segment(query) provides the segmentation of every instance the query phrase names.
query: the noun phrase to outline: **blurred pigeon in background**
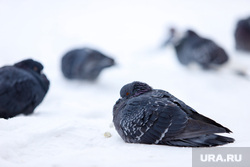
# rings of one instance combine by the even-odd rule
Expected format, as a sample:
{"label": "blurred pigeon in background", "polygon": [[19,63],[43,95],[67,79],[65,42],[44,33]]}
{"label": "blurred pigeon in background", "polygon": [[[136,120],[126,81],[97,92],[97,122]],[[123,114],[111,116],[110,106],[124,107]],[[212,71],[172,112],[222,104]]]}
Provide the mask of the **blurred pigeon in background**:
{"label": "blurred pigeon in background", "polygon": [[110,67],[114,65],[115,63],[114,59],[111,58],[96,50],[88,48],[84,48],[80,49],[75,49],[68,52],[63,56],[61,64],[61,68],[63,73],[66,78],[70,79],[91,80],[96,80],[99,75],[104,68]]}
{"label": "blurred pigeon in background", "polygon": [[201,37],[198,34],[191,30],[187,30],[183,36],[180,36],[177,31],[173,28],[171,28],[170,31],[170,36],[168,40],[162,45],[165,46],[170,43],[173,44],[177,55],[177,57],[181,64],[186,65],[188,65],[192,63],[196,63],[200,65],[203,69],[207,69],[214,68],[218,66],[227,62],[229,58],[227,54],[224,49],[219,46],[214,42],[212,40]]}
{"label": "blurred pigeon in background", "polygon": [[235,39],[236,49],[239,50],[246,51],[250,52],[250,17],[247,17],[249,18],[239,20],[236,26],[235,35],[234,33]]}
{"label": "blurred pigeon in background", "polygon": [[153,89],[147,84],[140,82],[132,82],[122,87],[120,94],[121,98],[116,103],[113,108],[113,120],[115,127],[119,134],[125,142],[132,143],[159,144],[164,145],[188,147],[208,147],[222,145],[234,142],[233,138],[217,135],[214,133],[230,133],[231,131],[227,128],[212,120],[200,114],[180,100],[164,90]]}
{"label": "blurred pigeon in background", "polygon": [[0,118],[4,118],[7,119],[15,116],[22,113],[26,115],[33,113],[34,109],[41,103],[45,96],[48,91],[50,82],[44,74],[42,74],[43,65],[40,63],[31,59],[27,59],[15,64],[12,66],[5,66],[0,68]]}

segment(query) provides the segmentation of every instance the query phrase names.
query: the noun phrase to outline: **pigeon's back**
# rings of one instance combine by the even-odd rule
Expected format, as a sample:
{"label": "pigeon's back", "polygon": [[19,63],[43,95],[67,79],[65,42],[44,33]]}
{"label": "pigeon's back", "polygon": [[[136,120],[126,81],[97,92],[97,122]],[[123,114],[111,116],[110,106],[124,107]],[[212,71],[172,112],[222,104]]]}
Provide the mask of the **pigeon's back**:
{"label": "pigeon's back", "polygon": [[196,41],[193,46],[193,61],[197,62],[198,63],[203,67],[205,68],[209,68],[214,65],[217,65],[225,63],[227,60],[228,62],[228,57],[225,51],[220,47],[212,41],[207,39],[201,38],[201,39]]}
{"label": "pigeon's back", "polygon": [[196,45],[197,41],[199,41],[199,38],[190,36],[191,37],[187,36],[180,40],[180,42],[175,46],[176,54],[177,52],[177,57],[181,64],[182,63],[183,65],[187,65],[191,63],[192,61],[193,63],[193,58],[194,48],[195,50],[194,46]]}
{"label": "pigeon's back", "polygon": [[176,52],[179,60],[182,64],[187,65],[191,63],[197,63],[206,69],[212,67],[212,66],[222,64],[228,61],[228,57],[225,51],[219,46],[211,40],[198,36],[197,34],[190,30],[189,30],[184,38],[180,40],[180,41],[175,47]]}
{"label": "pigeon's back", "polygon": [[99,75],[103,68],[109,67],[115,64],[113,59],[106,56],[100,52],[99,51],[88,48],[83,48],[81,49],[77,49],[70,51],[63,56],[61,65],[62,71],[65,77],[71,79],[91,80],[95,80]]}

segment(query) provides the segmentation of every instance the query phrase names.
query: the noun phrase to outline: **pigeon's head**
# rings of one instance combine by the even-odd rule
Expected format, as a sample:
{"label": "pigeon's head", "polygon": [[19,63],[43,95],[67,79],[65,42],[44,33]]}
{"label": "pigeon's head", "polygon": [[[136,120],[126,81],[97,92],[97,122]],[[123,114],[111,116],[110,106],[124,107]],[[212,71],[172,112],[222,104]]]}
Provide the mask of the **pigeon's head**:
{"label": "pigeon's head", "polygon": [[180,30],[177,29],[173,27],[172,27],[168,30],[168,34],[169,34],[167,39],[162,45],[162,47],[164,47],[170,44],[171,44],[174,46],[180,45],[179,44],[182,40],[188,36],[188,33],[189,29],[188,31]]}
{"label": "pigeon's head", "polygon": [[178,47],[184,43],[182,42],[189,41],[186,43],[190,43],[190,41],[192,41],[194,39],[200,38],[196,32],[190,29],[180,32],[176,33],[174,40],[173,38],[173,43],[175,47]]}
{"label": "pigeon's head", "polygon": [[174,44],[176,41],[176,29],[172,27],[172,28],[169,29],[169,34],[167,40],[162,44],[162,48],[163,48],[168,45],[170,44]]}
{"label": "pigeon's head", "polygon": [[46,76],[42,73],[43,68],[44,68],[42,64],[38,62],[31,59],[28,59],[24,60],[13,65],[15,66],[15,67],[23,69],[31,73],[39,82],[45,91],[46,92],[48,91],[49,85],[50,83]]}
{"label": "pigeon's head", "polygon": [[123,108],[126,104],[124,103],[127,99],[131,97],[135,97],[150,91],[153,89],[150,86],[145,83],[140,82],[136,81],[135,81],[131,83],[129,83],[125,85],[121,88],[120,93],[121,98],[119,98],[116,102],[116,103],[113,108],[113,120],[115,123],[117,117],[122,116],[118,114],[121,112],[119,112],[121,108]]}
{"label": "pigeon's head", "polygon": [[241,26],[241,28],[245,28],[244,29],[249,31],[250,27],[250,17],[247,18],[243,19],[242,19],[238,22],[238,26]]}
{"label": "pigeon's head", "polygon": [[41,74],[41,72],[43,69],[43,65],[40,63],[31,59],[28,59],[24,60],[13,65],[19,68],[21,68],[27,70],[31,70],[39,74]]}
{"label": "pigeon's head", "polygon": [[150,91],[153,89],[150,86],[145,83],[140,82],[136,81],[133,82],[128,84],[127,84],[122,87],[120,91],[120,96],[123,98],[135,97]]}

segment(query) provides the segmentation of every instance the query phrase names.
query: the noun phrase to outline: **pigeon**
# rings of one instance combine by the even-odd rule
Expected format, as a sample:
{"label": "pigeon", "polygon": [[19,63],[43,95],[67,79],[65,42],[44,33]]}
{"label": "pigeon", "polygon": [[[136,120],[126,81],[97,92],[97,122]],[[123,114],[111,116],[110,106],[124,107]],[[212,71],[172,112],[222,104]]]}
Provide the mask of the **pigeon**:
{"label": "pigeon", "polygon": [[31,59],[27,59],[10,66],[4,66],[0,68],[0,118],[8,119],[16,116],[20,114],[28,115],[32,113],[37,106],[42,102],[45,96],[48,91],[50,83],[46,76],[42,72],[44,66],[40,63]]}
{"label": "pigeon", "polygon": [[236,26],[235,32],[234,36],[235,38],[236,49],[238,50],[250,52],[250,17],[247,17],[249,18],[239,20]]}
{"label": "pigeon", "polygon": [[195,63],[200,65],[203,69],[214,69],[227,62],[229,58],[227,54],[223,48],[219,46],[214,42],[212,40],[201,37],[195,32],[192,30],[187,30],[183,36],[181,38],[174,28],[170,28],[170,38],[162,45],[165,46],[171,42],[174,46],[177,56],[177,57],[181,64],[186,65],[186,66],[192,64],[190,63]]}
{"label": "pigeon", "polygon": [[62,71],[64,76],[69,79],[89,80],[92,81],[96,80],[100,74],[103,69],[109,67],[113,66],[115,63],[114,59],[107,56],[100,52],[96,50],[85,47],[86,48],[76,49],[72,50],[68,52],[62,57],[61,66]]}
{"label": "pigeon", "polygon": [[200,114],[180,100],[175,97],[166,91],[158,89],[154,89],[145,83],[136,81],[125,85],[121,88],[120,93],[121,98],[116,103],[113,108],[113,123],[118,133],[125,142],[130,143],[154,144],[185,147],[209,147],[222,145],[234,142],[233,138],[226,137],[215,134],[216,133],[229,133],[232,131],[211,119]]}

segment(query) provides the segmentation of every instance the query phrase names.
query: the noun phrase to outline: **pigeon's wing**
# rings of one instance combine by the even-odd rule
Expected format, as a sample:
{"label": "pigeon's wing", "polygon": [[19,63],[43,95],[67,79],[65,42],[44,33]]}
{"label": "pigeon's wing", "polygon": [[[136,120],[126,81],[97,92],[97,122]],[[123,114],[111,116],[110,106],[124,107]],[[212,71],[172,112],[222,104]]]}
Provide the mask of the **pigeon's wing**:
{"label": "pigeon's wing", "polygon": [[[161,96],[166,98],[171,101],[171,102],[175,104],[191,118],[194,120],[192,121],[196,120],[200,122],[201,122],[215,126],[219,128],[225,129],[220,133],[229,133],[232,131],[227,128],[223,126],[215,121],[207,117],[200,114],[194,110],[194,109],[187,105],[185,103],[178,99],[176,97],[165,91],[159,91],[158,95],[159,94],[161,94]],[[215,133],[219,133],[220,132],[217,132]]]}
{"label": "pigeon's wing", "polygon": [[120,122],[120,126],[124,134],[124,141],[134,143],[160,144],[164,137],[169,136],[167,137],[172,138],[183,131],[186,125],[188,119],[186,113],[181,111],[176,105],[169,104],[163,103],[160,99],[156,100],[152,98],[142,99],[144,98],[136,98],[130,102],[123,108],[124,116]]}
{"label": "pigeon's wing", "polygon": [[228,57],[225,51],[215,43],[211,40],[202,38],[198,41],[197,41],[192,50],[192,55],[193,53],[194,60],[205,67],[209,67],[211,62],[212,63],[217,64],[221,64],[227,61],[228,59]]}
{"label": "pigeon's wing", "polygon": [[192,48],[192,50],[193,60],[200,64],[204,66],[209,66],[209,65],[211,61],[211,54],[215,47],[216,47],[213,42],[209,41],[205,39],[202,38],[198,40],[194,44]]}
{"label": "pigeon's wing", "polygon": [[22,112],[25,113],[29,114],[33,111],[33,107],[29,106],[32,105],[36,103],[35,100],[35,95],[33,91],[35,84],[33,80],[29,78],[25,77],[16,81],[14,78],[7,84],[0,83],[0,111],[3,112],[9,112],[4,115],[8,115],[11,117],[16,115]]}

